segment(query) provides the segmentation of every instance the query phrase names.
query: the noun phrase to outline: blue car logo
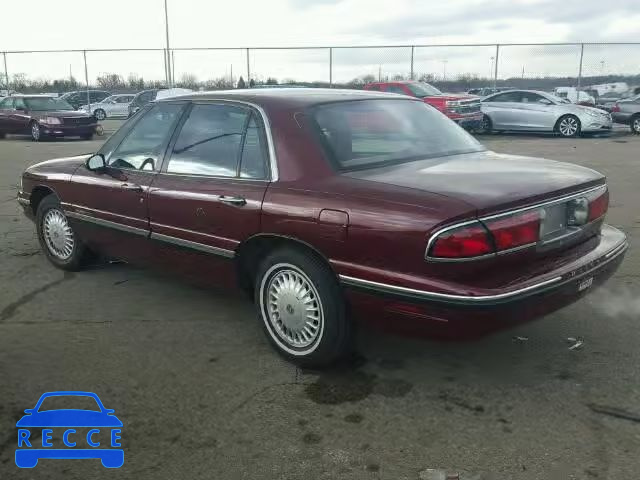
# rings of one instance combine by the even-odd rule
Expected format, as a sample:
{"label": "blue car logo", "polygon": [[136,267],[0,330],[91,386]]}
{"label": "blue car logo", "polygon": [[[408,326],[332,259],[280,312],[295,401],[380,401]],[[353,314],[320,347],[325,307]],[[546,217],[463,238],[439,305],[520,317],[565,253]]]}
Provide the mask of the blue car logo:
{"label": "blue car logo", "polygon": [[[32,468],[36,466],[39,459],[100,459],[103,466],[109,468],[120,468],[124,462],[124,453],[120,443],[122,422],[114,415],[114,410],[105,408],[96,393],[73,391],[46,392],[41,396],[34,408],[25,410],[26,415],[17,422],[18,432],[18,447],[15,453],[15,464],[21,468]],[[42,403],[52,404],[52,400],[81,401],[90,402],[92,409],[72,409],[68,408],[48,409]],[[61,443],[66,448],[54,448],[54,443]],[[41,440],[37,435],[41,428]]]}

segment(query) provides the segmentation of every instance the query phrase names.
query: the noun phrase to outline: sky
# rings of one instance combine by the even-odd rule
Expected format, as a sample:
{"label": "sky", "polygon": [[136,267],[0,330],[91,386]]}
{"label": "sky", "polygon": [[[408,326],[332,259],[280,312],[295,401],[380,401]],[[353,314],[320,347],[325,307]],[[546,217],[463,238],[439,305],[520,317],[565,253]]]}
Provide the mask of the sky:
{"label": "sky", "polygon": [[[199,47],[203,48],[395,45],[421,44],[436,45],[462,44],[576,42],[640,42],[640,0],[618,0],[611,2],[600,0],[419,0],[168,0],[170,43],[171,48]],[[13,10],[25,18],[25,22],[4,22],[0,31],[0,50],[165,48],[164,0],[107,0],[103,2],[30,0],[28,12],[15,0],[3,0],[3,17],[10,18]],[[576,46],[534,47],[501,47],[499,54],[499,77],[526,75],[576,75],[581,50]],[[329,80],[329,53],[328,49],[313,50],[257,50],[249,53],[252,76],[305,80]],[[415,48],[414,71],[446,78],[468,73],[489,77],[494,67],[495,46]],[[359,75],[409,73],[411,49],[341,49],[333,50],[333,81],[347,81]],[[175,50],[176,80],[186,73],[194,74],[200,81],[230,74],[247,76],[247,59],[245,50],[191,51]],[[104,73],[117,73],[127,78],[131,73],[149,79],[164,79],[163,51],[137,52],[88,52],[87,58],[90,81]],[[24,73],[30,77],[55,78],[72,76],[84,80],[83,53],[7,54],[9,74]],[[585,74],[640,72],[640,45],[615,47],[585,46],[583,69]]]}

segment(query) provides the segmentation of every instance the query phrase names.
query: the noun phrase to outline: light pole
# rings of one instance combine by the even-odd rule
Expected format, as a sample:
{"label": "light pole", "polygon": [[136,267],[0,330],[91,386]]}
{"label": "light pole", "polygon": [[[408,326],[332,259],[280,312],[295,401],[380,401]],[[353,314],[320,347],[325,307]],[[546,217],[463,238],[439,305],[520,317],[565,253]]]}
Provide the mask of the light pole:
{"label": "light pole", "polygon": [[164,0],[165,20],[166,44],[166,56],[167,60],[166,65],[167,65],[166,76],[167,87],[171,87],[171,60],[170,53],[169,34],[168,11],[167,0]]}
{"label": "light pole", "polygon": [[444,59],[443,61],[442,59],[443,67],[443,81],[446,81],[446,65],[448,61],[449,60]]}
{"label": "light pole", "polygon": [[491,78],[493,74],[494,68],[494,61],[495,57],[493,56],[491,56],[490,59],[491,64],[490,73],[490,77],[488,78]]}

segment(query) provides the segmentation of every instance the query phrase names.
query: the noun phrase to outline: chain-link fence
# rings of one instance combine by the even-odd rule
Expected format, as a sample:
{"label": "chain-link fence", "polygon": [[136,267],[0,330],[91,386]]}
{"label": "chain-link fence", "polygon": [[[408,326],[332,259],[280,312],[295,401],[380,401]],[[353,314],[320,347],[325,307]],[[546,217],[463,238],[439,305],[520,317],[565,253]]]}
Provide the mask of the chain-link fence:
{"label": "chain-link fence", "polygon": [[298,47],[292,48],[200,48],[93,50],[45,51],[32,52],[22,51],[3,51],[4,70],[0,84],[0,92],[53,93],[90,88],[95,88],[124,93],[149,88],[177,86],[195,89],[221,89],[285,84],[294,85],[358,88],[369,82],[413,79],[429,82],[446,91],[455,92],[484,87],[508,87],[550,90],[561,87],[602,92],[609,89],[634,93],[640,84],[640,43],[510,44]]}

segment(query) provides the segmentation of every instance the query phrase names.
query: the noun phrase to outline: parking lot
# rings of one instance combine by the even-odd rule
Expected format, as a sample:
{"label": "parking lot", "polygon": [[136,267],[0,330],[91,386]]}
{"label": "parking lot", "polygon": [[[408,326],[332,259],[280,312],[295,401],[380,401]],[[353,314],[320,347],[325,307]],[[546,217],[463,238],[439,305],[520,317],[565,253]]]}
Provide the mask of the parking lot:
{"label": "parking lot", "polygon": [[[0,479],[44,478],[219,479],[235,478],[420,479],[440,478],[431,469],[458,475],[460,479],[592,479],[635,478],[640,470],[640,372],[638,368],[640,337],[640,256],[635,248],[640,234],[640,138],[621,128],[609,136],[568,139],[542,135],[489,135],[478,137],[488,147],[499,152],[545,157],[584,165],[607,174],[612,197],[607,221],[627,233],[631,246],[623,265],[605,288],[552,316],[469,343],[448,343],[389,335],[359,324],[356,359],[325,372],[303,371],[281,360],[267,343],[250,302],[244,296],[196,288],[174,277],[121,264],[98,265],[81,273],[69,274],[53,268],[40,252],[33,224],[22,215],[15,200],[19,175],[28,165],[47,159],[95,151],[105,138],[34,143],[14,135],[0,141],[0,359]],[[44,391],[66,390],[94,391],[123,420],[122,439],[126,462],[120,470],[104,470],[98,461],[79,462],[42,460],[47,469],[18,470],[13,462],[17,421]],[[106,135],[118,124],[106,121]]]}

